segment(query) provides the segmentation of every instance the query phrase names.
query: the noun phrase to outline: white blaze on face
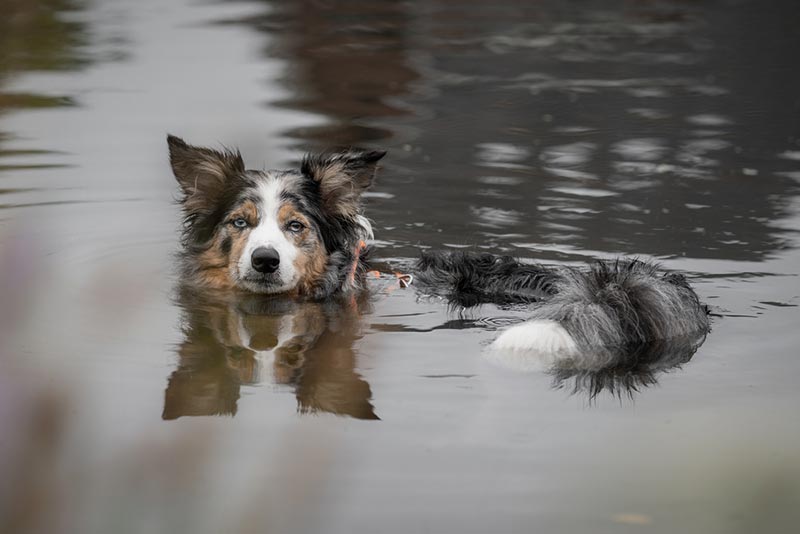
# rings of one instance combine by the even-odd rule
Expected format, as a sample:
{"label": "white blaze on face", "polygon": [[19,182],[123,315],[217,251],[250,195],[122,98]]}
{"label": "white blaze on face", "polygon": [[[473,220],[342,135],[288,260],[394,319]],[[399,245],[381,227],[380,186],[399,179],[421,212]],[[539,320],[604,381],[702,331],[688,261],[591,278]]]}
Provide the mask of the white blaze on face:
{"label": "white blaze on face", "polygon": [[[281,181],[273,176],[267,176],[259,185],[257,189],[259,220],[257,226],[251,229],[241,257],[238,264],[239,273],[248,289],[258,292],[276,293],[290,290],[295,287],[299,280],[299,276],[294,266],[294,262],[298,254],[298,250],[294,243],[289,240],[278,218],[279,210],[281,206]],[[261,279],[263,275],[254,269],[251,262],[252,255],[255,250],[262,247],[272,248],[276,250],[280,258],[279,269],[272,275],[275,279],[275,284],[267,286],[254,282],[246,282],[251,278]]]}

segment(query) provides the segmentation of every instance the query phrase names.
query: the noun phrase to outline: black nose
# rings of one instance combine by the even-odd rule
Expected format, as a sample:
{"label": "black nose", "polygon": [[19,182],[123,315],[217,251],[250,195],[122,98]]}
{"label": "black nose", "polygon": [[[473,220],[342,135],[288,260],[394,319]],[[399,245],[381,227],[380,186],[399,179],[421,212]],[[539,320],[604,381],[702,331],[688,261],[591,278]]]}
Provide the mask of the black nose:
{"label": "black nose", "polygon": [[273,273],[278,269],[280,262],[280,258],[278,253],[273,247],[259,247],[252,252],[251,259],[251,264],[256,271],[263,273]]}

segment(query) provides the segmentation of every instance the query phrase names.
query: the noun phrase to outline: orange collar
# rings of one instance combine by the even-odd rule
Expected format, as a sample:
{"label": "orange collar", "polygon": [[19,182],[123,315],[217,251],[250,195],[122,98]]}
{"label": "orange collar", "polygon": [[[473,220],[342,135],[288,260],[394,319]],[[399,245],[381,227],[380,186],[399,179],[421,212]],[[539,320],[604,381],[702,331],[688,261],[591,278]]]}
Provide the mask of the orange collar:
{"label": "orange collar", "polygon": [[352,264],[348,272],[347,281],[348,285],[354,285],[355,281],[355,277],[357,270],[358,264],[360,260],[361,255],[367,247],[367,244],[363,240],[359,240],[354,253],[354,259]]}
{"label": "orange collar", "polygon": [[[346,279],[348,285],[353,286],[355,282],[355,277],[361,256],[367,247],[367,244],[362,240],[360,240],[357,245],[354,252],[354,260],[348,271]],[[413,275],[399,272],[393,274],[397,277],[399,288],[407,288],[413,282]],[[370,273],[377,278],[380,277],[380,272],[376,271],[370,271]]]}

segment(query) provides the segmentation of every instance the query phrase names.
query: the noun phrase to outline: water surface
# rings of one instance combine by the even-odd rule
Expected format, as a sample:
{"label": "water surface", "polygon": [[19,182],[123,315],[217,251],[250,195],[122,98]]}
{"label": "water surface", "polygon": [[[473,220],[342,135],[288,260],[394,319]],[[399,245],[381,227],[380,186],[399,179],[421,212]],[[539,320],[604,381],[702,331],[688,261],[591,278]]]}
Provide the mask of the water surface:
{"label": "water surface", "polygon": [[[800,518],[800,443],[798,375],[800,100],[798,9],[794,2],[696,1],[387,2],[289,2],[0,0],[0,335],[0,531],[329,532],[787,532]],[[563,266],[622,255],[656,258],[668,269],[685,270],[714,315],[713,330],[699,350],[654,368],[635,388],[599,391],[596,382],[542,372],[518,373],[495,366],[482,352],[500,329],[526,316],[522,308],[457,311],[386,279],[375,281],[371,298],[324,304],[217,298],[178,291],[174,262],[179,227],[176,188],[165,157],[167,131],[197,144],[238,146],[253,169],[295,166],[304,152],[355,144],[390,151],[365,206],[375,228],[378,260],[404,266],[423,248],[474,248]]]}

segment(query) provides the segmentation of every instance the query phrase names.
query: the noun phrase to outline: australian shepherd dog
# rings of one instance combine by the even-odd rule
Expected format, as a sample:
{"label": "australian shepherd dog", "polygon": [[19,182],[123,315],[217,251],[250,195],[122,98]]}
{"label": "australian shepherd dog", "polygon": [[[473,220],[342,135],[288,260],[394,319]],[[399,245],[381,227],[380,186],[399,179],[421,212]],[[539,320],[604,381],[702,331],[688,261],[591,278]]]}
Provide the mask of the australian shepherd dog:
{"label": "australian shepherd dog", "polygon": [[[180,200],[184,216],[182,263],[184,283],[205,289],[287,296],[299,300],[319,301],[364,290],[369,265],[366,242],[372,238],[371,224],[361,213],[361,196],[372,183],[382,151],[352,150],[305,156],[299,170],[246,170],[240,152],[191,146],[178,137],[168,136],[170,162],[182,192]],[[637,354],[637,347],[656,344],[662,352],[674,353],[663,345],[673,339],[693,352],[709,330],[708,312],[682,273],[662,272],[655,264],[634,259],[599,261],[585,269],[530,264],[508,257],[466,252],[425,252],[412,272],[426,292],[442,295],[453,304],[466,307],[484,304],[530,304],[530,319],[503,332],[491,346],[492,350],[519,355],[519,362],[539,361],[558,362],[561,368],[604,369],[620,364],[620,354]]]}
{"label": "australian shepherd dog", "polygon": [[362,289],[366,263],[364,252],[366,240],[372,237],[371,225],[360,212],[360,196],[372,184],[377,162],[386,153],[375,151],[352,151],[305,157],[299,171],[246,171],[240,152],[227,150],[220,151],[188,145],[177,137],[169,136],[170,162],[182,192],[180,200],[184,212],[183,255],[183,274],[186,281],[199,287],[267,294],[281,294],[300,298],[322,300],[338,293]]}

